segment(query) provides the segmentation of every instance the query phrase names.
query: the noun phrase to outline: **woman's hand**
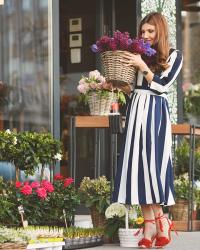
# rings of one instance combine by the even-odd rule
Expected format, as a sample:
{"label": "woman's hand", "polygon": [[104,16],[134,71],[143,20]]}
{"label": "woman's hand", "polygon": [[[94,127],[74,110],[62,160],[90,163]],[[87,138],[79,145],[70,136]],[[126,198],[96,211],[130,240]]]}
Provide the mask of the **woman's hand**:
{"label": "woman's hand", "polygon": [[153,80],[154,74],[147,65],[142,59],[140,54],[134,54],[127,51],[121,51],[123,59],[120,60],[124,65],[129,67],[133,67],[133,66],[138,68],[143,74],[146,79],[148,84],[150,85],[151,81]]}
{"label": "woman's hand", "polygon": [[111,81],[106,82],[108,81],[106,81],[103,85],[104,89],[112,90],[113,89],[113,85]]}
{"label": "woman's hand", "polygon": [[143,65],[145,64],[143,60],[142,59],[140,54],[134,54],[130,52],[124,51],[119,53],[123,53],[122,54],[123,59],[119,60],[123,63],[124,63],[124,65],[129,67],[134,66],[139,68]]}

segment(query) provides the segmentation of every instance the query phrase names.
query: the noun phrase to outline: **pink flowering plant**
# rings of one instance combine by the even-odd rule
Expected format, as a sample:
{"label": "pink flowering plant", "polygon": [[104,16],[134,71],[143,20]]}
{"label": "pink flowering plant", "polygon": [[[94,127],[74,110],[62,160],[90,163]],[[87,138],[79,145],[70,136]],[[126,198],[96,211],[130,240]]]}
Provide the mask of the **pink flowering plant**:
{"label": "pink flowering plant", "polygon": [[23,206],[24,210],[24,216],[30,225],[64,225],[63,210],[65,210],[66,218],[69,224],[70,224],[74,215],[76,206],[79,204],[79,197],[77,193],[73,184],[74,180],[70,177],[66,178],[60,175],[55,175],[53,184],[47,180],[29,182],[29,181],[22,182],[18,181],[14,183],[10,182],[4,182],[1,178],[0,183],[0,188],[2,188],[3,192],[0,192],[0,204],[6,201],[10,207],[4,212],[4,216],[0,217],[0,224],[13,224],[17,225],[20,224],[20,216],[18,212],[18,206]]}
{"label": "pink flowering plant", "polygon": [[100,38],[96,43],[91,46],[91,50],[95,53],[101,53],[107,51],[114,51],[118,50],[125,51],[130,51],[128,52],[149,56],[153,56],[156,52],[152,47],[151,49],[150,43],[146,42],[142,39],[138,38],[133,39],[128,32],[121,32],[117,30],[116,32],[115,30],[113,37],[112,37],[105,35]]}
{"label": "pink flowering plant", "polygon": [[[85,104],[88,103],[88,95],[93,92],[97,93],[100,97],[108,97],[108,96],[111,91],[111,90],[108,86],[104,77],[98,70],[93,70],[95,71],[90,71],[88,76],[82,76],[82,77],[79,82],[79,84],[77,88],[80,93],[81,93],[81,97],[80,98]],[[115,89],[117,88],[113,89],[113,94],[115,99],[118,99],[121,104],[125,104],[126,100],[124,95],[122,91],[119,89]]]}

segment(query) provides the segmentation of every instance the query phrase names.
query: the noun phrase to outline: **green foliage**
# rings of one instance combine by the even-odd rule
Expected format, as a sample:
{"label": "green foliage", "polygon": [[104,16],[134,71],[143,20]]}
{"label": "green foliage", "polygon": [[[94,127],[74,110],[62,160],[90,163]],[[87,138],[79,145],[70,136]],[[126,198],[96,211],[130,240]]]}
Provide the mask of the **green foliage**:
{"label": "green foliage", "polygon": [[196,116],[200,116],[200,104],[199,106],[200,100],[200,88],[196,89],[192,90],[194,89],[189,90],[185,97],[184,98],[184,111],[187,113],[192,114]]}
{"label": "green foliage", "polygon": [[61,159],[61,141],[54,139],[50,133],[23,132],[16,133],[9,130],[5,131],[0,131],[0,161],[7,161],[13,163],[15,167],[25,171],[26,175],[33,175],[35,171],[39,164],[43,166],[46,164],[55,164],[55,161]]}
{"label": "green foliage", "polygon": [[125,221],[124,217],[113,216],[115,217],[106,220],[105,231],[105,235],[106,235],[110,238],[111,238],[117,235],[119,227],[120,228],[124,228],[125,226]]}
{"label": "green foliage", "polygon": [[103,236],[104,232],[104,229],[102,228],[85,228],[75,227],[71,226],[73,227],[69,227],[65,229],[64,228],[63,234],[64,238],[70,239],[84,237],[97,236],[101,236],[99,237]]}
{"label": "green foliage", "polygon": [[[28,221],[29,225],[60,225],[65,226],[64,219],[63,208],[65,211],[67,223],[70,225],[74,216],[76,207],[80,202],[79,196],[73,184],[73,179],[69,177],[70,178],[65,178],[59,179],[55,178],[53,185],[49,182],[44,180],[41,183],[37,182],[33,182],[31,183],[27,182],[23,183],[19,182],[14,183],[12,182],[4,182],[1,177],[0,182],[0,204],[2,204],[0,214],[0,224],[5,225],[13,225],[17,226],[21,225],[21,220],[20,215],[18,211],[18,206],[23,206],[24,210],[24,218]],[[24,187],[31,192],[23,192]]]}
{"label": "green foliage", "polygon": [[[180,175],[176,180],[175,178],[174,185],[176,197],[176,199],[183,199],[188,200],[189,196],[189,188],[190,186],[188,173],[187,173]],[[200,189],[197,185],[195,181],[193,185],[193,195],[194,201],[197,206],[200,206]]]}
{"label": "green foliage", "polygon": [[[175,175],[178,177],[183,174],[188,173],[189,169],[190,150],[190,145],[187,139],[184,138],[177,147],[176,149],[175,156]],[[194,153],[194,164],[195,168],[194,173],[194,179],[196,180],[200,180],[200,148],[198,147],[197,147]]]}
{"label": "green foliage", "polygon": [[99,212],[99,213],[104,214],[105,211],[108,206],[109,206],[110,202],[110,198],[111,192],[110,187],[110,183],[106,178],[105,176],[99,176],[101,177],[95,179],[91,179],[88,177],[84,177],[80,185],[80,189],[79,189],[81,200],[81,201],[85,203],[86,207],[90,207],[95,206]]}

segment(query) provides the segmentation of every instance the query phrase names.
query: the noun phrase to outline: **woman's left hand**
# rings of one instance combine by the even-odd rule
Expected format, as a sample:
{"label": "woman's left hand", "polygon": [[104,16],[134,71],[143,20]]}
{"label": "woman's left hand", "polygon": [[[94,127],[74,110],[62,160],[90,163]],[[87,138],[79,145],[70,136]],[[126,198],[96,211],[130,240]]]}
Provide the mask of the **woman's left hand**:
{"label": "woman's left hand", "polygon": [[144,61],[142,59],[140,54],[134,54],[130,52],[124,51],[122,53],[121,51],[123,59],[119,60],[123,63],[124,63],[124,65],[129,67],[134,66],[139,68],[143,63],[144,65]]}

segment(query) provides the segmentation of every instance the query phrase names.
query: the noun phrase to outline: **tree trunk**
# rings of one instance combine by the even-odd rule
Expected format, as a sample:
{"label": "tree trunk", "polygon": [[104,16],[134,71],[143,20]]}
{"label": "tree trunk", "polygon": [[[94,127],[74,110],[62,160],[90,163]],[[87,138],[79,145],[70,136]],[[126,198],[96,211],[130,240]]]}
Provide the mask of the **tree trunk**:
{"label": "tree trunk", "polygon": [[40,182],[41,180],[42,182],[44,175],[44,165],[42,165],[41,170]]}
{"label": "tree trunk", "polygon": [[18,181],[19,181],[19,170],[20,172],[19,167],[15,166],[15,180]]}

